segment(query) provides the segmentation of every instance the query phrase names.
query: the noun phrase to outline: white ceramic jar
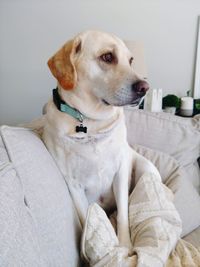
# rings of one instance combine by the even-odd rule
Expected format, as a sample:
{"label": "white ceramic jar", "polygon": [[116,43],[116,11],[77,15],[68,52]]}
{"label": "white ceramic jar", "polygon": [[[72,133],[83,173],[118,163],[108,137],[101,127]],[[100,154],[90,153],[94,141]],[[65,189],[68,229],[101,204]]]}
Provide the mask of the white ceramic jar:
{"label": "white ceramic jar", "polygon": [[181,100],[180,115],[188,117],[188,116],[192,116],[193,114],[193,105],[194,99],[191,97],[182,97]]}

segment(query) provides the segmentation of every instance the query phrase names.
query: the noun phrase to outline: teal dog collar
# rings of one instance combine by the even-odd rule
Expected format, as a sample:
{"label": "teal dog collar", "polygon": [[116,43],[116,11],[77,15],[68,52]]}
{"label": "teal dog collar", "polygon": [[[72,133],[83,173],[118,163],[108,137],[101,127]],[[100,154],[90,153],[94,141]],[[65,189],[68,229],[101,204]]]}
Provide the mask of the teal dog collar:
{"label": "teal dog collar", "polygon": [[58,92],[58,88],[54,89],[53,90],[53,101],[56,106],[60,111],[65,113],[71,116],[77,120],[81,123],[79,126],[76,126],[76,132],[82,132],[87,133],[87,127],[84,127],[82,123],[83,123],[83,121],[86,117],[79,111],[77,109],[73,108],[61,99],[61,98]]}

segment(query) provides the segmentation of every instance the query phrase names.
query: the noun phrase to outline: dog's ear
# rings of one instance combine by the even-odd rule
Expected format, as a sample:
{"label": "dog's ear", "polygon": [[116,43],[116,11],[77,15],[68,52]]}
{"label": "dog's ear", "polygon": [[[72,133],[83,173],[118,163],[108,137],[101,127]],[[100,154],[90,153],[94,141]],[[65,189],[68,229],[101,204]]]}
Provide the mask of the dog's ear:
{"label": "dog's ear", "polygon": [[81,48],[81,42],[80,40],[76,38],[76,39],[68,41],[57,53],[48,60],[48,65],[53,75],[58,81],[62,87],[63,89],[68,90],[72,89],[75,87],[77,79],[77,74],[74,62],[75,55],[80,52]]}

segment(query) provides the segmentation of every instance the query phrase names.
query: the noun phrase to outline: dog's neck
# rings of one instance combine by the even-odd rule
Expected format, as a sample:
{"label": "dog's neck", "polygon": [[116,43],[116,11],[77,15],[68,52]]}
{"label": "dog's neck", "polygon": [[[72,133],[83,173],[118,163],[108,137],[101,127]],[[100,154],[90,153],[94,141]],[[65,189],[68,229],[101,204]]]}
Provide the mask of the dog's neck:
{"label": "dog's neck", "polygon": [[[54,100],[50,100],[47,106],[47,115],[46,117],[48,122],[52,125],[52,121],[53,122],[55,129],[59,130],[62,136],[66,135],[75,137],[78,136],[87,137],[92,135],[101,134],[108,128],[112,129],[117,122],[123,117],[123,108],[114,107],[110,106],[112,112],[108,112],[110,110],[107,110],[107,117],[105,113],[102,115],[101,109],[99,110],[100,114],[98,112],[98,107],[92,114],[88,109],[86,104],[85,110],[82,102],[81,105],[82,109],[77,109],[80,114],[84,116],[82,124],[83,127],[87,127],[87,133],[85,133],[84,129],[78,132],[76,130],[76,126],[80,127],[80,121],[76,118],[67,113],[60,111],[60,108],[57,107],[59,103],[55,104]],[[78,107],[77,100],[78,98],[63,97],[58,89],[59,96],[63,104],[67,103],[69,105],[74,109]],[[71,103],[70,100],[75,100],[73,101]],[[75,102],[77,105],[72,104]]]}
{"label": "dog's neck", "polygon": [[80,91],[78,87],[72,90],[63,90],[58,83],[58,92],[62,100],[66,103],[73,108],[77,110],[84,116],[88,119],[96,121],[100,121],[109,120],[113,118],[118,114],[118,110],[122,108],[111,106],[112,105],[107,105],[90,94],[87,93],[87,88],[82,88]]}

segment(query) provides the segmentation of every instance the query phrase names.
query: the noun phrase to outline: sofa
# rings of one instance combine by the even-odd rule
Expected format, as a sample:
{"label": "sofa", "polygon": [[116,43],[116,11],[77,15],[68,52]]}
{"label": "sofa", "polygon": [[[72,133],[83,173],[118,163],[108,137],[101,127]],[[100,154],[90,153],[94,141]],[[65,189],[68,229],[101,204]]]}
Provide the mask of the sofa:
{"label": "sofa", "polygon": [[[35,266],[70,267],[83,266],[80,256],[80,244],[82,229],[65,180],[51,156],[37,133],[29,129],[17,127],[2,126],[0,130],[0,266]],[[165,113],[153,113],[129,108],[125,110],[127,129],[127,137],[130,145],[137,151],[152,161],[159,169],[163,182],[174,192],[174,203],[180,215],[183,225],[182,237],[196,247],[200,247],[200,172],[198,162],[200,155],[200,117],[184,118]]]}

